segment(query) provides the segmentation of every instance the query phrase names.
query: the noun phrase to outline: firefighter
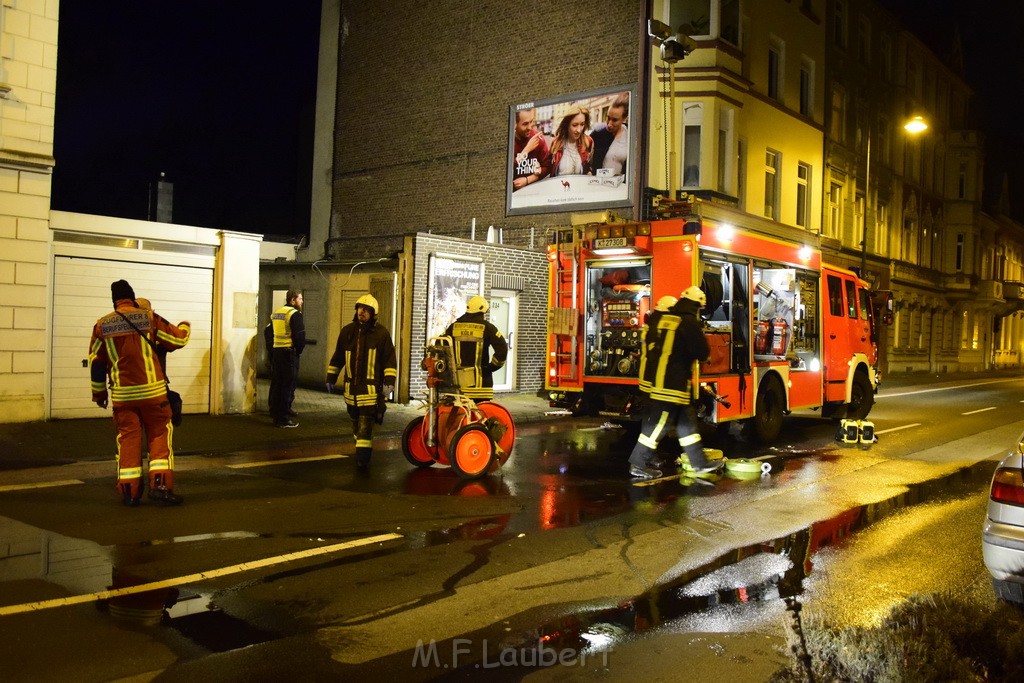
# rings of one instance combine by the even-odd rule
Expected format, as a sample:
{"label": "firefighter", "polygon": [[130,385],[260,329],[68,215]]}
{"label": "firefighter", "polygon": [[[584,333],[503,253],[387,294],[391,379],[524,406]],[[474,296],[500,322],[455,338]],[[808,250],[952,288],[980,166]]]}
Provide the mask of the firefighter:
{"label": "firefighter", "polygon": [[664,311],[656,309],[644,331],[642,348],[639,389],[648,395],[648,405],[643,419],[642,432],[629,458],[629,473],[633,478],[648,479],[660,477],[662,472],[652,465],[656,449],[670,428],[675,427],[677,438],[685,456],[683,468],[699,476],[717,471],[721,463],[709,464],[703,452],[700,434],[696,428],[691,406],[693,371],[694,363],[706,361],[710,352],[699,317],[699,311],[706,303],[706,296],[698,286],[691,286],[682,292],[678,301]]}
{"label": "firefighter", "polygon": [[493,399],[493,373],[504,366],[508,352],[508,345],[496,326],[485,319],[485,315],[490,306],[484,296],[474,295],[467,300],[467,312],[446,328],[445,335],[452,338],[458,377],[462,394],[478,402]]}
{"label": "firefighter", "polygon": [[276,427],[283,428],[293,428],[299,425],[292,418],[297,416],[292,408],[297,382],[300,358],[305,345],[305,331],[302,313],[303,295],[299,290],[288,290],[286,294],[286,303],[271,314],[271,320],[264,332],[271,358],[271,380],[268,399],[269,411]]}
{"label": "firefighter", "polygon": [[334,353],[329,363],[326,385],[327,392],[332,392],[340,376],[344,371],[342,391],[353,426],[356,449],[356,466],[361,469],[368,468],[372,452],[372,429],[378,414],[378,403],[393,392],[397,376],[397,366],[395,350],[389,331],[377,321],[378,301],[368,293],[356,299],[354,320],[344,327],[339,334]]}
{"label": "firefighter", "polygon": [[171,408],[167,397],[166,376],[157,357],[161,350],[173,351],[186,345],[190,337],[190,322],[181,322],[175,325],[137,306],[133,289],[127,281],[119,280],[111,284],[112,299],[115,310],[99,319],[93,329],[89,350],[92,400],[103,409],[108,405],[108,381],[114,421],[118,431],[117,442],[118,489],[125,505],[133,507],[140,503],[142,490],[142,447],[144,430],[149,454],[149,498],[162,504],[177,505],[184,501],[174,490]]}

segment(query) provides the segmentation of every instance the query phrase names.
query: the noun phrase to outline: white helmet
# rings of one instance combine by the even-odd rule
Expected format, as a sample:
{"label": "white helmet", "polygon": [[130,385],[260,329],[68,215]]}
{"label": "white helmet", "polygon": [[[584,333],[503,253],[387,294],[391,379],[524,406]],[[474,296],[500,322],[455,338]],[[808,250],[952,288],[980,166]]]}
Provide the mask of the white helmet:
{"label": "white helmet", "polygon": [[703,308],[706,304],[706,295],[699,286],[690,286],[681,293],[680,298],[696,302]]}
{"label": "white helmet", "polygon": [[489,305],[487,301],[483,296],[476,295],[469,298],[467,302],[467,313],[473,314],[486,312],[489,308]]}
{"label": "white helmet", "polygon": [[372,310],[372,314],[376,314],[379,308],[377,300],[370,294],[364,294],[357,299],[355,306],[357,307],[361,305],[369,308]]}
{"label": "white helmet", "polygon": [[667,295],[659,298],[655,307],[655,310],[662,312],[666,312],[677,302],[677,298],[671,295]]}

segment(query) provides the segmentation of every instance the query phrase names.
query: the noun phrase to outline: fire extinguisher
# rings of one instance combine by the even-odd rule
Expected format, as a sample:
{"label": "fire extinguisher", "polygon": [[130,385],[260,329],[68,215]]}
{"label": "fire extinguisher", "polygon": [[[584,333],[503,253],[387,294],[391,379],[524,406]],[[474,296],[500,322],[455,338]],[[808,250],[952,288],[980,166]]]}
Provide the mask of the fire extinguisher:
{"label": "fire extinguisher", "polygon": [[761,355],[768,353],[771,331],[771,324],[767,321],[762,320],[757,322],[757,333],[755,339],[755,353]]}
{"label": "fire extinguisher", "polygon": [[772,332],[771,354],[781,356],[785,355],[787,347],[789,331],[787,322],[781,318],[776,318],[772,324],[773,329]]}

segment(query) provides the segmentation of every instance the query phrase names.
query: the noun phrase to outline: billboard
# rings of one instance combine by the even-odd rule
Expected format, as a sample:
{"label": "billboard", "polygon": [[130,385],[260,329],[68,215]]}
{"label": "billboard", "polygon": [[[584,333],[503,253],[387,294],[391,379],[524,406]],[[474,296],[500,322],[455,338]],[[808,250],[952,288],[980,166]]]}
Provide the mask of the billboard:
{"label": "billboard", "polygon": [[559,97],[518,103],[510,106],[510,117],[507,168],[506,215],[570,211],[589,209],[631,206],[637,163],[635,126],[629,124],[629,113],[633,108],[636,90],[631,86],[620,86]]}
{"label": "billboard", "polygon": [[443,335],[446,328],[466,311],[466,301],[471,296],[484,294],[484,266],[482,259],[442,254],[430,254],[429,263],[428,298],[426,339]]}

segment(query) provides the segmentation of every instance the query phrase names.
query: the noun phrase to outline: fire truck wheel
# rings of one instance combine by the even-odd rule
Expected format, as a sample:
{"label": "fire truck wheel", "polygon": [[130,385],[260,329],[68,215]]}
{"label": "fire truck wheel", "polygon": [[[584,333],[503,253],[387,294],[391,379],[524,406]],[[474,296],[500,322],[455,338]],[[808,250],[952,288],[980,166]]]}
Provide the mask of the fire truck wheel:
{"label": "fire truck wheel", "polygon": [[781,431],[785,406],[785,396],[779,380],[774,377],[767,377],[761,384],[758,391],[756,402],[755,415],[744,423],[744,434],[748,440],[756,441],[762,444],[769,444],[777,439]]}
{"label": "fire truck wheel", "polygon": [[475,478],[487,473],[491,466],[495,451],[493,442],[486,428],[482,424],[475,423],[464,426],[458,430],[452,439],[450,449],[451,466],[460,477],[467,479]]}
{"label": "fire truck wheel", "polygon": [[402,438],[402,447],[403,453],[408,462],[417,467],[424,468],[432,466],[435,462],[431,455],[424,438],[424,417],[420,416],[412,420],[404,430]]}
{"label": "fire truck wheel", "polygon": [[866,418],[870,411],[873,405],[873,393],[870,381],[866,373],[862,371],[857,371],[854,375],[851,388],[851,400],[847,408],[847,417],[850,419],[862,420]]}

